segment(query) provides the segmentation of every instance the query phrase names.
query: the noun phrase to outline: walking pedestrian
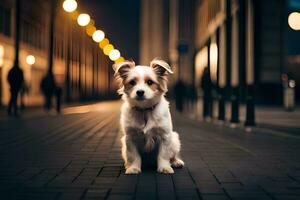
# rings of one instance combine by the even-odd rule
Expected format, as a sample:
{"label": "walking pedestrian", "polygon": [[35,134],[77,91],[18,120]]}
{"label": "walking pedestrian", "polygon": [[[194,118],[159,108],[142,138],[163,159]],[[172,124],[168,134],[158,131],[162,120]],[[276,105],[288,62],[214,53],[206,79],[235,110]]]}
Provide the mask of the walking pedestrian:
{"label": "walking pedestrian", "polygon": [[201,86],[203,93],[203,116],[204,120],[209,121],[210,121],[211,112],[212,100],[212,83],[208,67],[205,67],[203,71],[201,82]]}
{"label": "walking pedestrian", "polygon": [[52,73],[47,73],[47,75],[42,79],[40,87],[44,95],[45,101],[44,107],[48,112],[51,109],[52,105],[52,97],[55,91],[56,85],[55,87],[55,82],[54,77]]}
{"label": "walking pedestrian", "polygon": [[10,92],[11,94],[7,112],[8,112],[8,116],[12,114],[12,111],[17,118],[18,115],[18,106],[17,104],[18,94],[23,83],[24,79],[23,75],[23,71],[19,66],[18,68],[18,64],[15,64],[10,70],[8,74],[8,78],[7,79],[10,86]]}

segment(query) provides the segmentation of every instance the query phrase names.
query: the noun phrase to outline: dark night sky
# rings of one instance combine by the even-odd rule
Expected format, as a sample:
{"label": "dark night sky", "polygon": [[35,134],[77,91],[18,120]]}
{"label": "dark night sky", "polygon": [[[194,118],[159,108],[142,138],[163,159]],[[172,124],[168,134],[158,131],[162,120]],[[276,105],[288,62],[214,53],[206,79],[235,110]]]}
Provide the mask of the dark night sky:
{"label": "dark night sky", "polygon": [[[297,31],[293,30],[288,26],[287,19],[286,20],[286,35],[287,47],[288,55],[299,55],[300,53],[300,31]],[[300,8],[300,0],[288,0],[288,8],[287,12],[288,14],[292,12],[299,12]]]}
{"label": "dark night sky", "polygon": [[[78,0],[79,10],[85,12],[89,13],[96,22],[96,27],[103,30],[106,34],[106,36],[110,39],[111,43],[115,45],[115,48],[118,48],[123,56],[128,59],[131,58],[137,62],[139,61],[139,20],[140,0]],[[300,50],[299,41],[300,43],[299,31],[293,31],[287,26],[286,38],[287,46],[287,54],[292,55],[299,54]],[[300,0],[288,0],[291,2],[300,2]],[[290,6],[290,11],[294,10]]]}
{"label": "dark night sky", "polygon": [[287,33],[286,35],[288,55],[299,55],[300,53],[300,35],[299,31],[292,30],[291,28],[287,26]]}
{"label": "dark night sky", "polygon": [[111,42],[116,48],[120,50],[121,54],[127,59],[131,58],[138,62],[139,56],[139,9],[140,5],[139,0],[82,0],[78,2],[79,6],[79,10],[89,13],[94,20],[96,24],[96,28],[104,31]]}

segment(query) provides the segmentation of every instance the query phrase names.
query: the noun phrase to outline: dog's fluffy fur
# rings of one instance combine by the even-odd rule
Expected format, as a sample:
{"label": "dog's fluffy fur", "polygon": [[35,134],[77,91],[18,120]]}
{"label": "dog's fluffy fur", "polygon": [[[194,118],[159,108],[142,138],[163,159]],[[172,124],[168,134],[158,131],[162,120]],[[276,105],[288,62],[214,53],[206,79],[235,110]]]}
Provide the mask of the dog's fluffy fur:
{"label": "dog's fluffy fur", "polygon": [[124,135],[121,140],[122,144],[122,154],[125,164],[126,174],[136,174],[141,172],[141,154],[145,152],[152,152],[156,147],[158,151],[157,158],[157,171],[163,173],[174,173],[173,167],[181,167],[185,164],[179,157],[179,153],[181,146],[178,134],[173,131],[171,116],[169,110],[169,104],[164,96],[167,91],[167,76],[173,73],[169,65],[162,60],[154,59],[149,66],[135,65],[134,61],[127,61],[114,65],[115,75],[120,84],[120,88],[118,91],[124,101],[121,110],[121,130]]}

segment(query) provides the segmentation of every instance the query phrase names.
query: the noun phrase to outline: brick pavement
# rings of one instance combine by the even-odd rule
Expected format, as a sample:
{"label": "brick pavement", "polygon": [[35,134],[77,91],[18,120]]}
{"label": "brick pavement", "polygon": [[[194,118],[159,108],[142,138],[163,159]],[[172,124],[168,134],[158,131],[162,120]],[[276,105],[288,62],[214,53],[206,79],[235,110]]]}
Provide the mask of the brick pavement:
{"label": "brick pavement", "polygon": [[300,199],[300,137],[293,135],[269,134],[259,130],[251,133],[247,133],[239,129],[233,129],[211,123],[204,123],[188,119],[178,114],[173,114],[175,128],[180,134],[183,145],[182,154],[187,167],[175,170],[175,174],[171,175],[160,174],[151,169],[145,169],[141,175],[125,175],[120,154],[120,135],[118,131],[119,103],[113,102],[100,104],[98,109],[94,106],[89,109],[80,107],[67,110],[66,114],[55,116],[51,115],[33,116],[21,119],[0,119],[0,199],[110,199],[201,199],[205,200],[224,199]]}

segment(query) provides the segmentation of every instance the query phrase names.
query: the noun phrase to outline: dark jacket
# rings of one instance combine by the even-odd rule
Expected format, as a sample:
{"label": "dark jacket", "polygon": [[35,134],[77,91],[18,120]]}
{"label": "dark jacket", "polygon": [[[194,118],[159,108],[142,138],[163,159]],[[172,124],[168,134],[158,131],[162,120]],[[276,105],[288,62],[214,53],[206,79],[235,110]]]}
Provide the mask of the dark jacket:
{"label": "dark jacket", "polygon": [[212,88],[212,83],[211,79],[210,74],[207,68],[205,68],[203,72],[202,78],[201,81],[201,87],[204,92],[211,92]]}
{"label": "dark jacket", "polygon": [[46,96],[50,96],[53,95],[56,87],[54,79],[54,76],[51,74],[47,74],[42,80],[40,87],[42,91]]}
{"label": "dark jacket", "polygon": [[23,73],[22,69],[21,69],[18,67],[14,67],[11,69],[10,70],[8,74],[8,81],[12,92],[13,91],[18,92],[20,89],[22,85],[24,80]]}

